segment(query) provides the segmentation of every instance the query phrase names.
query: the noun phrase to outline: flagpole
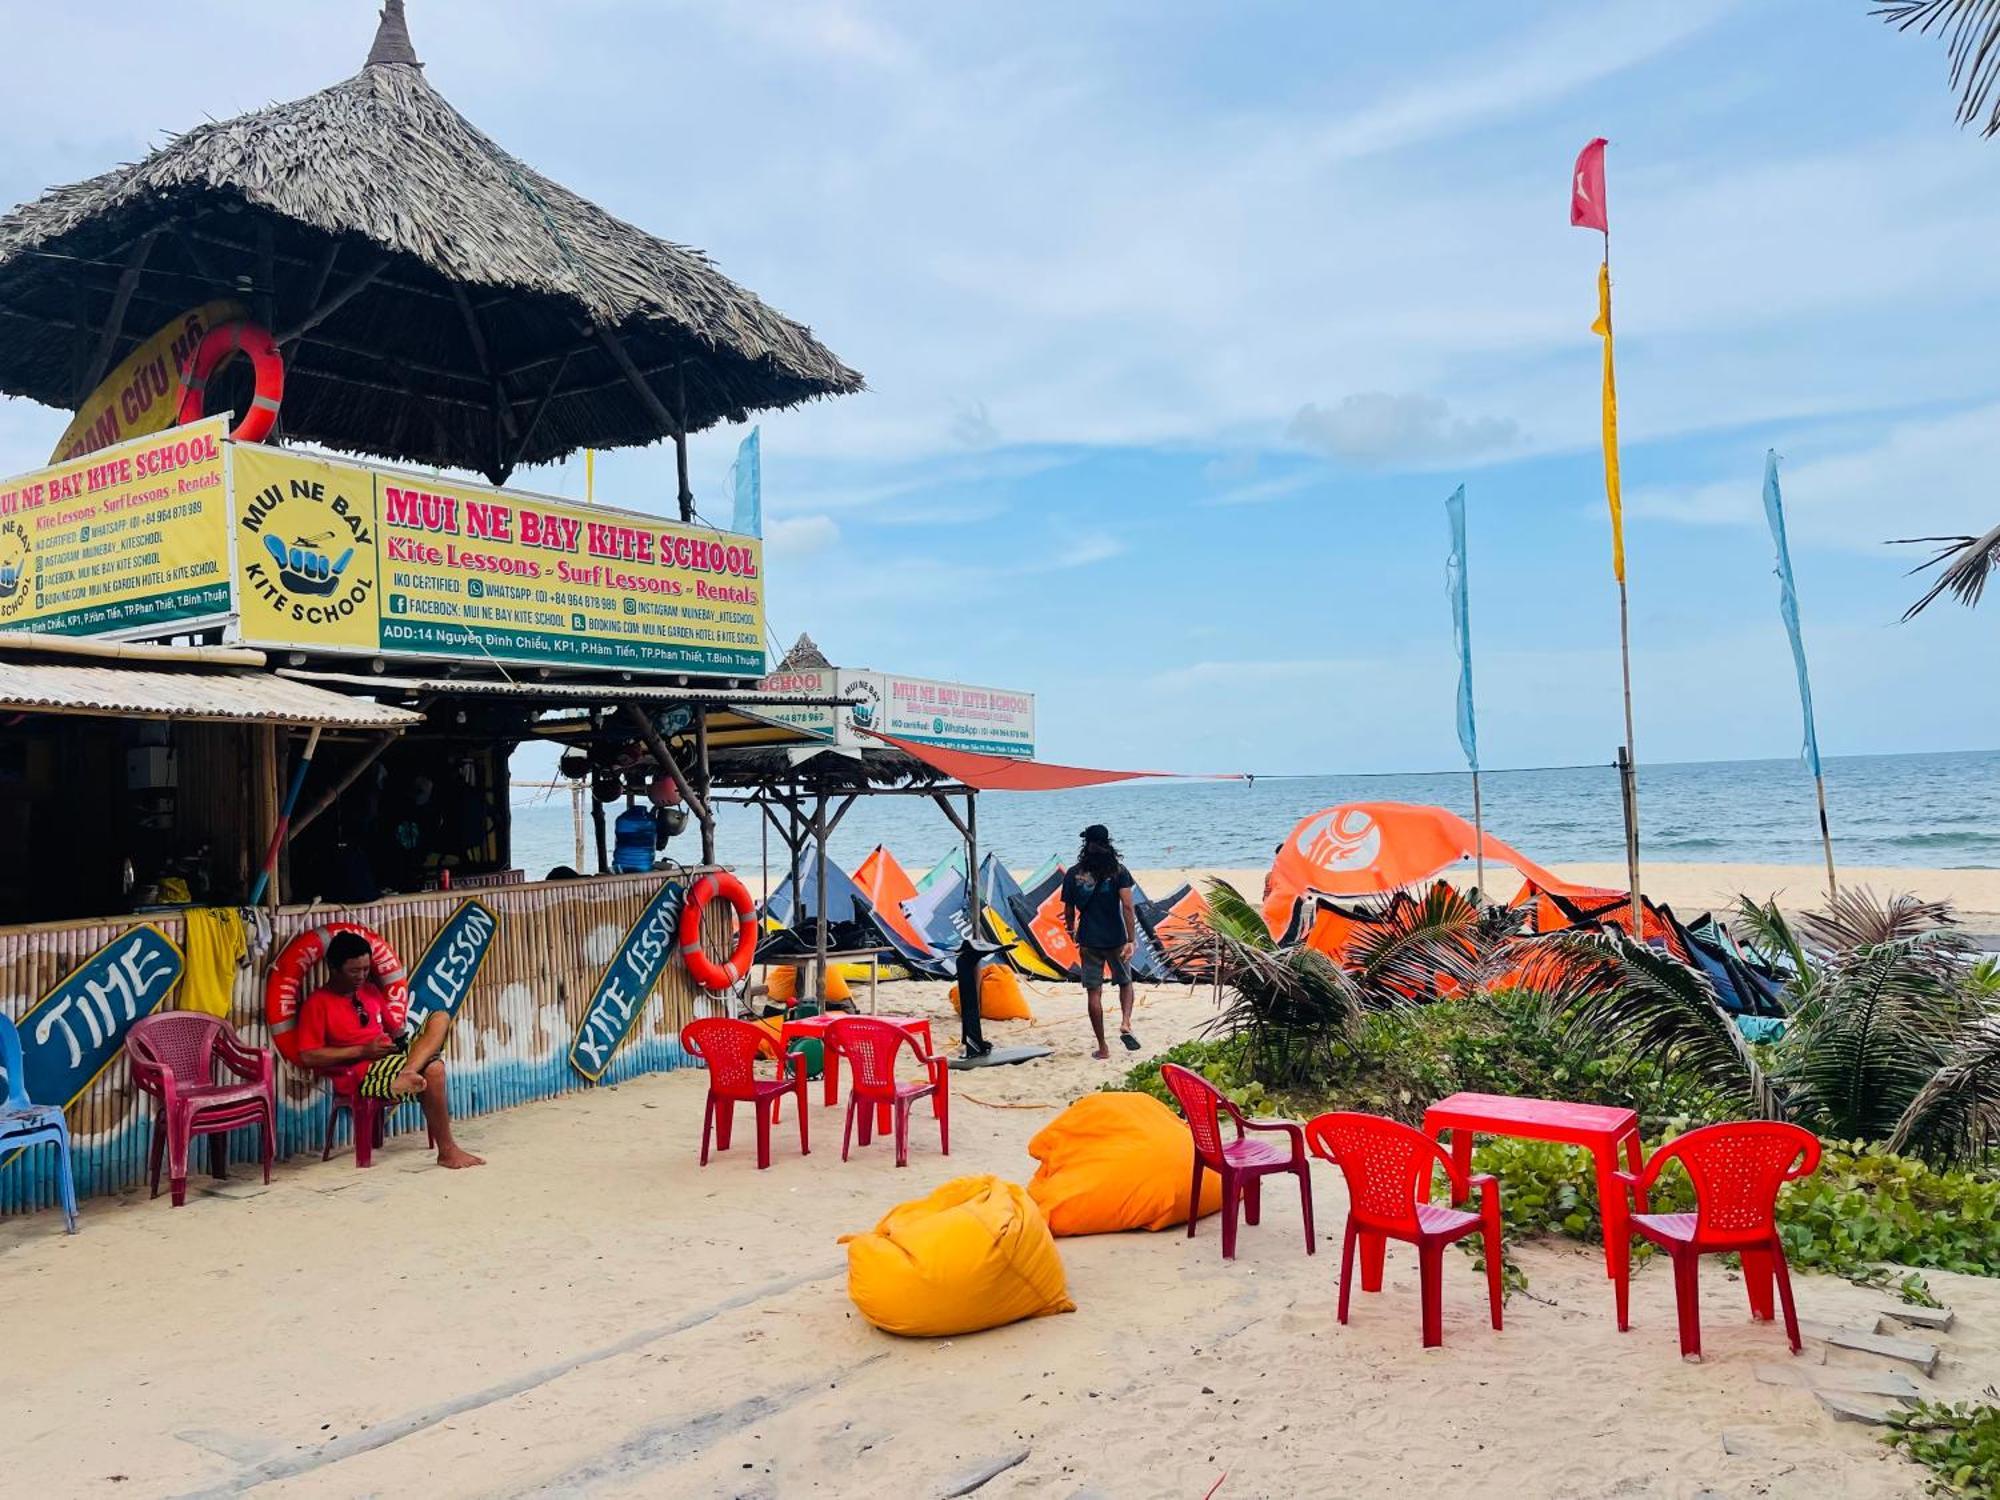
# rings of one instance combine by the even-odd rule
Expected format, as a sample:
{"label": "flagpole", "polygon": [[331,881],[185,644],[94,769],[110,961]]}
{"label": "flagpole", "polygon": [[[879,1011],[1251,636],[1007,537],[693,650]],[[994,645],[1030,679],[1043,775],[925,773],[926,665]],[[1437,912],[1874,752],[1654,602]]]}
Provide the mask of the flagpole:
{"label": "flagpole", "polygon": [[1815,778],[1819,823],[1827,872],[1829,897],[1836,895],[1838,890],[1833,851],[1831,841],[1823,773],[1816,773]]}
{"label": "flagpole", "polygon": [[[1631,930],[1634,941],[1644,943],[1640,876],[1636,760],[1629,638],[1629,594],[1623,565],[1621,536],[1616,539],[1621,552],[1617,572],[1624,724],[1630,809],[1626,827]],[[1607,393],[1614,392],[1611,327],[1609,320],[1609,237],[1607,216],[1603,237],[1602,270],[1606,280],[1606,315],[1605,377]],[[1605,436],[1615,443],[1615,427]],[[1616,516],[1613,524],[1623,526]]]}
{"label": "flagpole", "polygon": [[1471,773],[1474,820],[1476,839],[1476,881],[1482,896],[1486,891],[1484,867],[1483,824],[1480,775],[1476,766]]}

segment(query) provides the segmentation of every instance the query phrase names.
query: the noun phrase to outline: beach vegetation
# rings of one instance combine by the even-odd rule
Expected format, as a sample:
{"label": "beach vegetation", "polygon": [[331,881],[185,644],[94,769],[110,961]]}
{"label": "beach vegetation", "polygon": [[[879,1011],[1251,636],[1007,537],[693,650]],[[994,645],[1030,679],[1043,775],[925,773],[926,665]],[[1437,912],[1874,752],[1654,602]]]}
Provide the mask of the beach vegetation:
{"label": "beach vegetation", "polygon": [[1988,1500],[2000,1497],[2000,1406],[1990,1402],[1920,1402],[1907,1411],[1894,1413],[1883,1441],[1932,1471],[1934,1487],[1938,1493]]}

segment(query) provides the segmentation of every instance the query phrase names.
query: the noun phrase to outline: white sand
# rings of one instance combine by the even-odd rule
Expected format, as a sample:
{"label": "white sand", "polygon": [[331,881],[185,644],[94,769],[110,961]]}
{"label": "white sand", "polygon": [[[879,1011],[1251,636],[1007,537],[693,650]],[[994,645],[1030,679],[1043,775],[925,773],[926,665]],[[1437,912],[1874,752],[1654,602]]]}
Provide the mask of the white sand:
{"label": "white sand", "polygon": [[[1061,1241],[1077,1313],[944,1342],[903,1342],[866,1326],[847,1301],[837,1237],[958,1173],[1031,1174],[1024,1143],[1058,1106],[1124,1066],[1089,1062],[1077,994],[1031,985],[1040,1023],[992,1026],[1002,1041],[1045,1040],[1058,1056],[1024,1067],[955,1075],[953,1156],[920,1116],[907,1171],[880,1144],[839,1162],[839,1112],[813,1107],[811,1158],[782,1129],[772,1171],[757,1173],[745,1120],[736,1151],[696,1167],[703,1077],[681,1072],[469,1122],[463,1135],[492,1165],[445,1174],[406,1136],[360,1173],[346,1160],[283,1163],[268,1191],[250,1177],[172,1211],[165,1200],[86,1203],[82,1235],[66,1239],[52,1214],[0,1225],[0,1318],[8,1353],[0,1400],[7,1493],[56,1496],[232,1493],[266,1477],[271,1495],[937,1496],[989,1461],[1029,1452],[979,1496],[1203,1497],[1390,1494],[1561,1496],[1918,1496],[1922,1474],[1854,1426],[1834,1424],[1805,1392],[1758,1383],[1755,1366],[1790,1361],[1776,1328],[1748,1323],[1739,1283],[1717,1262],[1703,1268],[1706,1363],[1677,1359],[1669,1275],[1656,1263],[1634,1282],[1635,1330],[1617,1334],[1600,1254],[1555,1243],[1521,1253],[1532,1295],[1513,1298],[1503,1334],[1485,1326],[1483,1286],[1463,1256],[1446,1259],[1444,1350],[1420,1349],[1413,1255],[1394,1247],[1384,1295],[1359,1295],[1347,1329],[1333,1320],[1343,1195],[1334,1169],[1316,1169],[1320,1253],[1303,1255],[1297,1202],[1274,1182],[1234,1264],[1223,1264],[1213,1219],[1191,1244],[1178,1232]],[[1960,1314],[1934,1386],[1960,1396],[2000,1379],[2000,1282],[1931,1273],[1931,1284]],[[1204,992],[1147,992],[1137,1025],[1149,1046],[1185,1037],[1210,1013]],[[1802,1314],[1839,1322],[1885,1301],[1837,1279],[1798,1277]],[[883,998],[940,1016],[936,986],[896,985]]]}

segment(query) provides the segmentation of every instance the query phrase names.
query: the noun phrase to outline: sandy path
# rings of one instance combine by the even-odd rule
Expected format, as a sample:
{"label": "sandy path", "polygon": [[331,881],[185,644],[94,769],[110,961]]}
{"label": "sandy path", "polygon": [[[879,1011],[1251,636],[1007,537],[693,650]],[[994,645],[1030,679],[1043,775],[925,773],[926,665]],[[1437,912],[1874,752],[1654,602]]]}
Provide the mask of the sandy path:
{"label": "sandy path", "polygon": [[[980,1496],[1203,1496],[1226,1473],[1218,1498],[1404,1490],[1450,1496],[1491,1493],[1498,1479],[1520,1495],[1916,1496],[1920,1475],[1857,1428],[1831,1423],[1805,1392],[1759,1384],[1753,1367],[1786,1359],[1778,1332],[1745,1321],[1739,1284],[1717,1264],[1704,1273],[1708,1361],[1689,1367],[1676,1358],[1668,1277],[1651,1267],[1634,1284],[1635,1332],[1617,1335],[1600,1257],[1558,1245],[1523,1252],[1533,1296],[1512,1299],[1502,1335],[1484,1326],[1482,1286],[1462,1257],[1447,1261],[1445,1350],[1419,1349],[1414,1257],[1394,1249],[1384,1296],[1360,1297],[1349,1328],[1333,1321],[1342,1191],[1331,1167],[1316,1171],[1320,1254],[1303,1255],[1298,1204],[1275,1186],[1233,1266],[1222,1263],[1213,1220],[1192,1244],[1177,1232],[1062,1241],[1077,1313],[962,1339],[908,1342],[875,1332],[851,1310],[837,1237],[960,1172],[1030,1175],[1024,1143],[1058,1105],[1120,1067],[1088,1061],[1074,993],[1036,986],[1040,1026],[994,1026],[1004,1040],[1046,1040],[1056,1059],[955,1077],[954,1154],[946,1161],[920,1118],[907,1171],[880,1146],[839,1162],[839,1112],[814,1106],[810,1160],[785,1127],[772,1171],[757,1173],[747,1139],[704,1171],[695,1164],[703,1080],[687,1071],[470,1122],[464,1135],[493,1165],[447,1175],[405,1136],[362,1174],[345,1161],[285,1163],[271,1188],[243,1180],[174,1212],[164,1202],[92,1203],[74,1240],[49,1215],[0,1225],[0,1319],[11,1355],[0,1395],[10,1489],[22,1494],[525,1495],[940,1495],[981,1466],[1028,1451]],[[1934,1274],[1932,1284],[1960,1313],[1938,1389],[1964,1395],[2000,1378],[2000,1283]],[[1144,996],[1138,1031],[1152,1045],[1185,1036],[1209,1011],[1203,995],[1161,990]],[[1835,1280],[1800,1277],[1801,1311],[1834,1322],[1881,1299]],[[884,997],[941,1015],[934,988],[902,985]]]}

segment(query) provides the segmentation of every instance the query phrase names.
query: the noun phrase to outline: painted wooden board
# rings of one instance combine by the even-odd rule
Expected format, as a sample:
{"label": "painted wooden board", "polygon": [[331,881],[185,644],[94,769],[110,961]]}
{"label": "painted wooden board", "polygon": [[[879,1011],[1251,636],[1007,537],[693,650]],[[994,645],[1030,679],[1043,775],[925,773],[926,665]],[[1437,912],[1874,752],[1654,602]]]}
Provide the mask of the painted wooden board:
{"label": "painted wooden board", "polygon": [[1755,1367],[1756,1377],[1763,1383],[1822,1391],[1913,1400],[1923,1397],[1924,1388],[1902,1371],[1883,1369],[1856,1369],[1831,1366],[1812,1366],[1795,1361],[1785,1364],[1762,1364]]}
{"label": "painted wooden board", "polygon": [[1883,1310],[1883,1316],[1901,1324],[1939,1331],[1949,1330],[1956,1318],[1951,1308],[1929,1308],[1907,1305],[1900,1305]]}
{"label": "painted wooden board", "polygon": [[1863,1398],[1837,1392],[1815,1391],[1816,1399],[1837,1421],[1847,1421],[1879,1426],[1887,1425],[1891,1417],[1890,1409]]}

